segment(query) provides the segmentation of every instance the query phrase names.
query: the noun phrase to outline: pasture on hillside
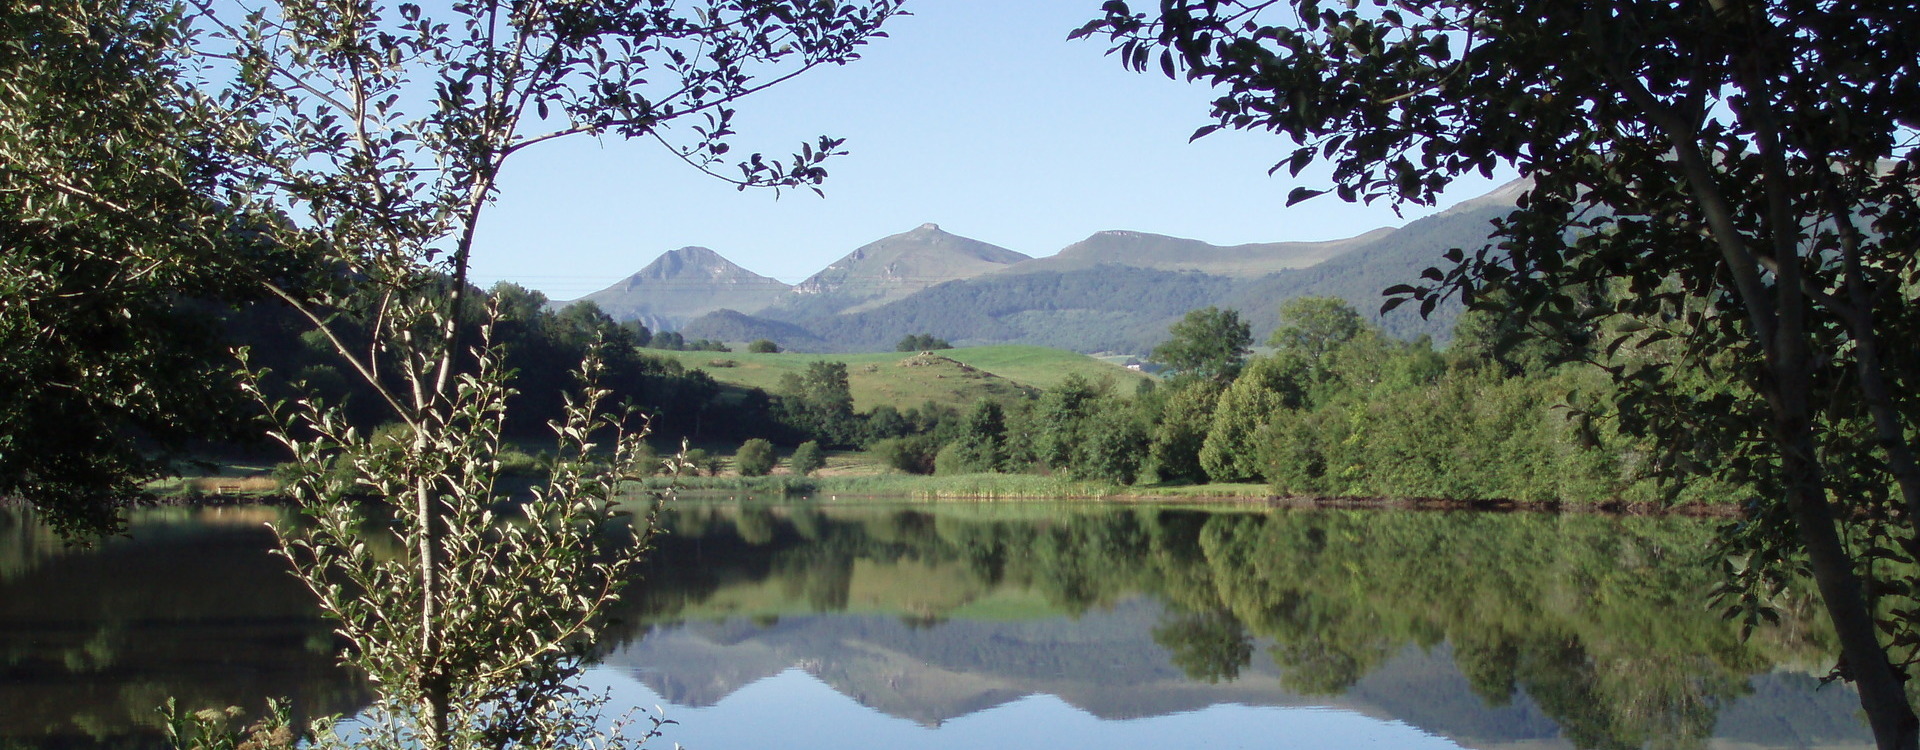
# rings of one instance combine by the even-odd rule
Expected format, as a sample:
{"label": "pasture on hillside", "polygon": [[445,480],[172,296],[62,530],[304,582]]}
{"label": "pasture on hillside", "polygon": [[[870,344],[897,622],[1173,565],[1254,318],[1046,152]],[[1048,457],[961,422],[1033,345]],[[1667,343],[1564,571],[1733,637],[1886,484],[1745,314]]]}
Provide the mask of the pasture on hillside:
{"label": "pasture on hillside", "polygon": [[722,384],[778,392],[782,375],[801,375],[812,362],[835,361],[847,363],[849,385],[858,411],[867,411],[884,404],[903,409],[932,401],[961,408],[984,398],[1010,399],[1056,385],[1072,373],[1096,382],[1110,378],[1118,392],[1129,394],[1149,376],[1075,352],[1036,346],[1006,345],[959,348],[926,353],[904,352],[837,354],[643,350],[650,355],[674,358],[686,367],[702,369]]}

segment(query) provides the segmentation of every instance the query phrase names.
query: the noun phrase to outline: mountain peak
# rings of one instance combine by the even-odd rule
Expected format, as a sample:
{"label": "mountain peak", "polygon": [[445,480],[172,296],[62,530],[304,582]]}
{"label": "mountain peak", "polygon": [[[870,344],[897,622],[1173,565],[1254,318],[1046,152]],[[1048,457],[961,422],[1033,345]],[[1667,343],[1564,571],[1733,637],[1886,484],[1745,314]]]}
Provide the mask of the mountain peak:
{"label": "mountain peak", "polygon": [[732,262],[714,250],[699,246],[687,246],[663,253],[637,273],[585,298],[595,302],[610,315],[620,320],[639,320],[654,329],[672,329],[692,318],[723,307],[753,312],[764,308],[786,293],[788,286],[774,279],[754,273]]}
{"label": "mountain peak", "polygon": [[947,232],[934,223],[926,223],[906,232],[891,235],[859,247],[793,288],[795,292],[821,301],[808,303],[815,308],[835,312],[864,310],[944,282],[969,278],[1031,259],[1024,254]]}
{"label": "mountain peak", "polygon": [[763,278],[737,265],[711,249],[700,246],[688,246],[665,252],[640,271],[621,283],[628,289],[637,288],[646,281],[690,278]]}

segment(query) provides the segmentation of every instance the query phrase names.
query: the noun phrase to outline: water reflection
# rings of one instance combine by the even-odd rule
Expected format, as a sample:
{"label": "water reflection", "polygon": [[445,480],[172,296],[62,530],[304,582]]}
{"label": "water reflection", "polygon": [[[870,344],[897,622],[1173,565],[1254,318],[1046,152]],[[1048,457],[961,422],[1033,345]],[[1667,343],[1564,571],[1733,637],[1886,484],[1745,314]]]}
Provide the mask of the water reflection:
{"label": "water reflection", "polygon": [[261,509],[171,510],[137,514],[127,538],[110,540],[90,550],[69,547],[15,510],[0,509],[0,745],[51,747],[160,747],[156,709],[172,696],[189,708],[240,705],[257,717],[267,696],[289,696],[300,715],[352,712],[367,702],[364,688],[334,666],[335,642],[308,595],[266,552],[272,539],[263,524],[275,514]]}
{"label": "water reflection", "polygon": [[[1701,604],[1711,574],[1699,559],[1712,528],[1685,520],[1568,516],[1186,509],[1045,505],[774,504],[685,500],[665,518],[670,529],[609,631],[599,678],[637,706],[664,700],[681,707],[682,732],[667,738],[710,750],[791,736],[796,705],[843,724],[834,746],[887,746],[885,736],[964,746],[1090,744],[1112,725],[1058,735],[1091,719],[1128,720],[1130,746],[1206,715],[1210,738],[1234,725],[1246,744],[1324,720],[1324,706],[1369,729],[1348,739],[1436,736],[1467,747],[1864,747],[1871,743],[1845,687],[1814,688],[1832,653],[1829,634],[1806,600],[1789,602],[1783,624],[1745,642]],[[153,708],[171,694],[190,706],[255,705],[266,696],[290,696],[304,713],[353,712],[368,695],[333,665],[334,642],[304,593],[265,552],[267,510],[143,514],[127,539],[90,551],[72,551],[14,514],[0,519],[0,746],[154,745]],[[767,696],[784,694],[801,703],[770,707]]]}
{"label": "water reflection", "polygon": [[683,505],[672,517],[644,594],[631,603],[626,645],[609,656],[674,703],[709,706],[742,686],[797,664],[859,703],[931,725],[1031,694],[1048,693],[1102,717],[1164,716],[1212,704],[1337,706],[1404,721],[1475,747],[1550,739],[1576,747],[1696,747],[1739,741],[1769,748],[1867,744],[1850,691],[1815,687],[1832,654],[1830,638],[1808,600],[1789,601],[1784,624],[1744,642],[1702,604],[1712,573],[1701,561],[1712,527],[1687,520],[1514,514],[1192,510],[1042,506],[843,506]]}

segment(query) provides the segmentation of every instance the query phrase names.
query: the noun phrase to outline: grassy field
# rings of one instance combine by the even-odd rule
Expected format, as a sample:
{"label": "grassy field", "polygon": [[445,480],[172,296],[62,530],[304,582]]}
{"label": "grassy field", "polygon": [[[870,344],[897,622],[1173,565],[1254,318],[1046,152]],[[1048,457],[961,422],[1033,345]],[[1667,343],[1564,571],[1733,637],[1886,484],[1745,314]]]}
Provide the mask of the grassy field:
{"label": "grassy field", "polygon": [[1095,382],[1110,376],[1122,393],[1131,393],[1137,383],[1151,378],[1139,372],[1126,369],[1116,364],[1078,353],[1038,346],[1003,345],[942,350],[939,354],[1010,380],[1041,389],[1051,388],[1070,374],[1076,373]]}
{"label": "grassy field", "polygon": [[1164,498],[1171,502],[1198,502],[1266,497],[1272,493],[1266,484],[1143,485],[1127,486],[1055,476],[993,473],[934,476],[908,474],[887,467],[876,455],[861,451],[831,451],[826,454],[826,466],[813,476],[801,477],[787,472],[784,452],[779,466],[771,476],[743,477],[734,472],[730,461],[721,476],[654,477],[642,483],[656,489],[672,486],[691,493],[737,493],[770,497],[791,496],[909,497],[925,500],[982,500]]}
{"label": "grassy field", "polygon": [[721,383],[776,392],[783,374],[802,374],[811,363],[821,361],[845,361],[856,409],[864,411],[883,404],[903,409],[930,401],[961,406],[986,398],[1008,399],[1055,385],[1072,372],[1092,380],[1112,378],[1117,388],[1129,393],[1145,375],[1074,352],[1033,346],[992,346],[941,350],[929,356],[900,352],[840,354],[713,352],[684,352],[647,350],[648,354],[674,358],[685,367],[703,369]]}

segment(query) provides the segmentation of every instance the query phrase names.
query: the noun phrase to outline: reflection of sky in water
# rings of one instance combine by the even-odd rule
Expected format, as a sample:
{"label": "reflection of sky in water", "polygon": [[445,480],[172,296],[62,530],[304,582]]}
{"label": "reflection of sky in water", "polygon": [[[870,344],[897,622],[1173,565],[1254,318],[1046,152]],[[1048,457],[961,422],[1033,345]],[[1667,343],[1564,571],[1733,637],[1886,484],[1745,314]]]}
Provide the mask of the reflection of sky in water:
{"label": "reflection of sky in water", "polygon": [[861,748],[951,748],[1011,750],[1067,748],[1325,748],[1372,747],[1401,749],[1461,747],[1399,722],[1386,722],[1342,710],[1218,705],[1197,711],[1143,719],[1101,720],[1050,695],[1031,696],[929,727],[866,708],[800,669],[791,669],[748,685],[705,709],[666,704],[654,691],[618,670],[596,669],[589,677],[593,689],[611,691],[613,715],[632,706],[644,711],[659,705],[676,724],[650,746],[664,748],[676,743],[690,750],[737,750],[777,747],[787,750],[857,750]]}

